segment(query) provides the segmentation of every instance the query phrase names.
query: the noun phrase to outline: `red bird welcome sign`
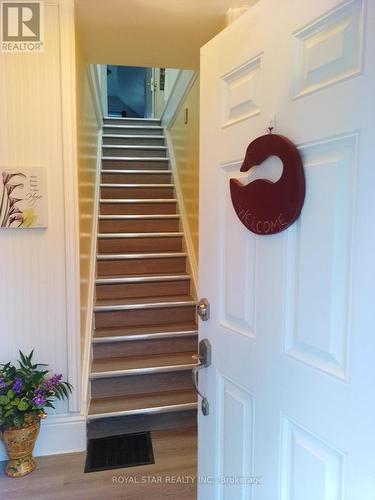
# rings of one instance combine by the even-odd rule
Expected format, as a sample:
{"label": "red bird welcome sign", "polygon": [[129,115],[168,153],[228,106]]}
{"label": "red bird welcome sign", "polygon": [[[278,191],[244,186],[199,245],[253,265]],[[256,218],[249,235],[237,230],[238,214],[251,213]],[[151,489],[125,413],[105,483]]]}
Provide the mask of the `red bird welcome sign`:
{"label": "red bird welcome sign", "polygon": [[240,170],[242,172],[248,171],[253,167],[260,164],[271,156],[278,156],[283,164],[283,171],[279,180],[275,183],[265,179],[258,179],[246,185],[241,184],[237,179],[230,179],[230,189],[233,206],[237,215],[243,224],[253,233],[261,235],[275,234],[286,229],[299,217],[305,199],[305,181],[302,160],[296,147],[288,138],[275,134],[268,134],[257,138],[248,146],[245,158]]}

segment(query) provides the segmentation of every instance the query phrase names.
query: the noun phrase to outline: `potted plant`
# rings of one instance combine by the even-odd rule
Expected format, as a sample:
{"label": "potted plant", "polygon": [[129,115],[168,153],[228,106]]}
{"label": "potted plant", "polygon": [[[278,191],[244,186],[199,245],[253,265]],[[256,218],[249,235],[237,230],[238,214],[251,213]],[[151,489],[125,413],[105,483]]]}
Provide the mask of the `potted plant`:
{"label": "potted plant", "polygon": [[34,364],[32,360],[33,356],[33,350],[28,356],[20,352],[19,368],[10,363],[0,365],[0,427],[3,441],[10,459],[5,470],[6,475],[10,477],[21,477],[32,472],[36,467],[36,462],[32,455],[33,449],[39,432],[41,419],[46,417],[45,408],[54,408],[53,402],[56,398],[62,400],[68,397],[72,390],[72,386],[67,382],[62,381],[62,375],[49,376],[48,364]]}

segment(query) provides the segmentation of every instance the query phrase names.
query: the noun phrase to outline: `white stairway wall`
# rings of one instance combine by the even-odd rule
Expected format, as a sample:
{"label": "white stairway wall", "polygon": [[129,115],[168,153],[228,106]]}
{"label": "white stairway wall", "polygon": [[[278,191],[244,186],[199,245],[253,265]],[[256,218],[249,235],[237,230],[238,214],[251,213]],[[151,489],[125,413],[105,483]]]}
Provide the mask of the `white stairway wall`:
{"label": "white stairway wall", "polygon": [[[17,359],[18,348],[26,352],[35,349],[35,360],[48,363],[54,372],[61,373],[74,385],[75,391],[69,402],[58,404],[54,415],[44,420],[35,455],[85,449],[85,421],[80,409],[79,294],[79,223],[77,185],[75,91],[74,7],[72,0],[49,1],[45,3],[45,35],[44,52],[27,54],[0,53],[0,107],[2,111],[0,133],[0,167],[12,168],[46,166],[49,219],[48,229],[0,230],[0,362]],[[1,447],[0,460],[6,455]]]}

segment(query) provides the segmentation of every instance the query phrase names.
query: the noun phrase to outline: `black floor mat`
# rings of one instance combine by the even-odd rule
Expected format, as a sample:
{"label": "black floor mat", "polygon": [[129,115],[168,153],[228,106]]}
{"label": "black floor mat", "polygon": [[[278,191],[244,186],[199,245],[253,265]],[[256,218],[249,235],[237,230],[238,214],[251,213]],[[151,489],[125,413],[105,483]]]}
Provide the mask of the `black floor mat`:
{"label": "black floor mat", "polygon": [[150,432],[144,432],[140,433],[114,436],[89,440],[85,468],[84,473],[137,466],[150,464],[154,464],[154,458]]}

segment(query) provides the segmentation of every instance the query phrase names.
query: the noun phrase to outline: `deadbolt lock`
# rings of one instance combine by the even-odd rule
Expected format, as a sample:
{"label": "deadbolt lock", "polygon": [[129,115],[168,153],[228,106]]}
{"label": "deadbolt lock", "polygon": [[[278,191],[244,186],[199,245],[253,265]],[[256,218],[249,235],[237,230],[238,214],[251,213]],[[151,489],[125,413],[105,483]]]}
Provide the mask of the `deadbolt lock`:
{"label": "deadbolt lock", "polygon": [[194,385],[197,392],[201,398],[201,410],[204,416],[207,416],[209,413],[209,404],[208,400],[201,392],[199,388],[198,381],[198,375],[199,371],[210,366],[212,361],[211,345],[208,339],[204,339],[199,342],[199,350],[198,354],[193,356],[193,359],[199,363],[195,366],[192,371],[192,376]]}

